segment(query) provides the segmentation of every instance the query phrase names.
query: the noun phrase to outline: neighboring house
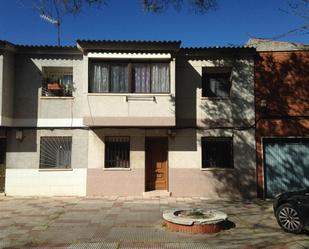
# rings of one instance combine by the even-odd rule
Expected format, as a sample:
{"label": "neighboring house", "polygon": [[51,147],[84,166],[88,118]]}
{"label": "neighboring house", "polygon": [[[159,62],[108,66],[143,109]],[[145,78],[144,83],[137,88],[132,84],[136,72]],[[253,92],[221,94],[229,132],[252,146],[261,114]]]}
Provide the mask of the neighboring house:
{"label": "neighboring house", "polygon": [[257,53],[255,68],[256,119],[257,172],[258,194],[261,197],[272,197],[281,192],[295,189],[299,189],[309,185],[309,46],[306,45],[258,39],[250,39],[247,45],[256,47]]}
{"label": "neighboring house", "polygon": [[77,41],[77,47],[43,46],[21,46],[2,41],[0,45],[0,59],[1,115],[0,163],[5,162],[5,194],[12,195],[131,195],[153,194],[153,190],[160,190],[159,194],[170,194],[174,196],[237,197],[256,197],[254,82],[254,63],[255,49],[245,47],[227,48],[180,48],[180,41]]}

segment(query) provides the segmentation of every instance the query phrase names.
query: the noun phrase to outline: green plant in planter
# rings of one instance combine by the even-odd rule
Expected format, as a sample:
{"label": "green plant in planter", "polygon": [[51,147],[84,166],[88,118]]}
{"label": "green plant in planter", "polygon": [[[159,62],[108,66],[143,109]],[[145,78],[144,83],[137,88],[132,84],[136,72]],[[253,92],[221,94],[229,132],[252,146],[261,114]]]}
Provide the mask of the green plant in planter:
{"label": "green plant in planter", "polygon": [[206,214],[202,211],[204,210],[198,209],[194,209],[187,211],[183,212],[182,216],[196,219],[206,219],[211,217],[211,215],[210,214]]}

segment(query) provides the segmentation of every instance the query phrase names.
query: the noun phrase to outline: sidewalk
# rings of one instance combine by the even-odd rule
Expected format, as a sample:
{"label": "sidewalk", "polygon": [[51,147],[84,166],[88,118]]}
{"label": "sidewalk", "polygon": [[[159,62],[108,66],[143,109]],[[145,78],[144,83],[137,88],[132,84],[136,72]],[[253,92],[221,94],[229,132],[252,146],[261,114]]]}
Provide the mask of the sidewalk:
{"label": "sidewalk", "polygon": [[[6,197],[0,196],[0,248],[106,248],[110,249],[123,248],[167,248],[171,249],[182,248],[301,248],[309,248],[309,236],[304,234],[300,235],[289,234],[282,231],[277,224],[273,215],[271,202],[262,200],[242,201],[210,200],[203,198],[175,198],[171,197],[163,198],[144,199],[140,197],[103,197],[91,198],[63,197],[47,198],[43,197],[21,198]],[[200,234],[196,235],[170,232],[163,226],[162,211],[177,207],[215,208],[227,213],[231,222],[235,223],[235,227],[216,234]]]}

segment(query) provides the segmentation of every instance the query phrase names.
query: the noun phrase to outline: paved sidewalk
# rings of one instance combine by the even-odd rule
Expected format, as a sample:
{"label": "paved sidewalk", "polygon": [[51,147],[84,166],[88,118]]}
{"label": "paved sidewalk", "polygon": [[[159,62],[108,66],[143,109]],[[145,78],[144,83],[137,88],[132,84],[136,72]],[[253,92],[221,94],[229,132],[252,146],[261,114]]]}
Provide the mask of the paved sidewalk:
{"label": "paved sidewalk", "polygon": [[[262,200],[244,201],[209,200],[202,198],[155,198],[144,199],[140,197],[108,197],[88,198],[66,197],[48,198],[42,197],[22,198],[0,197],[0,248],[106,248],[110,249],[127,248],[166,248],[170,249],[185,248],[290,248],[309,248],[309,236],[305,234],[299,235],[288,234],[282,231],[277,224],[273,215],[271,202]],[[227,213],[230,221],[234,223],[236,227],[228,229],[216,234],[200,234],[194,235],[167,231],[163,224],[162,211],[178,207],[215,208]]]}

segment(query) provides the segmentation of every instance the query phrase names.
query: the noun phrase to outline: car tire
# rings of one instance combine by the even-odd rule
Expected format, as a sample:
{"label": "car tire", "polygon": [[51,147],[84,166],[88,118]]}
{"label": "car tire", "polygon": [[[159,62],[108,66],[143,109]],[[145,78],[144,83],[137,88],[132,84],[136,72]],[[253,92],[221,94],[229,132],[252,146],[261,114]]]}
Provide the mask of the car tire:
{"label": "car tire", "polygon": [[281,205],[277,208],[276,215],[277,221],[278,223],[284,231],[291,233],[296,233],[294,234],[300,233],[303,229],[303,224],[297,210],[292,204],[286,203]]}

